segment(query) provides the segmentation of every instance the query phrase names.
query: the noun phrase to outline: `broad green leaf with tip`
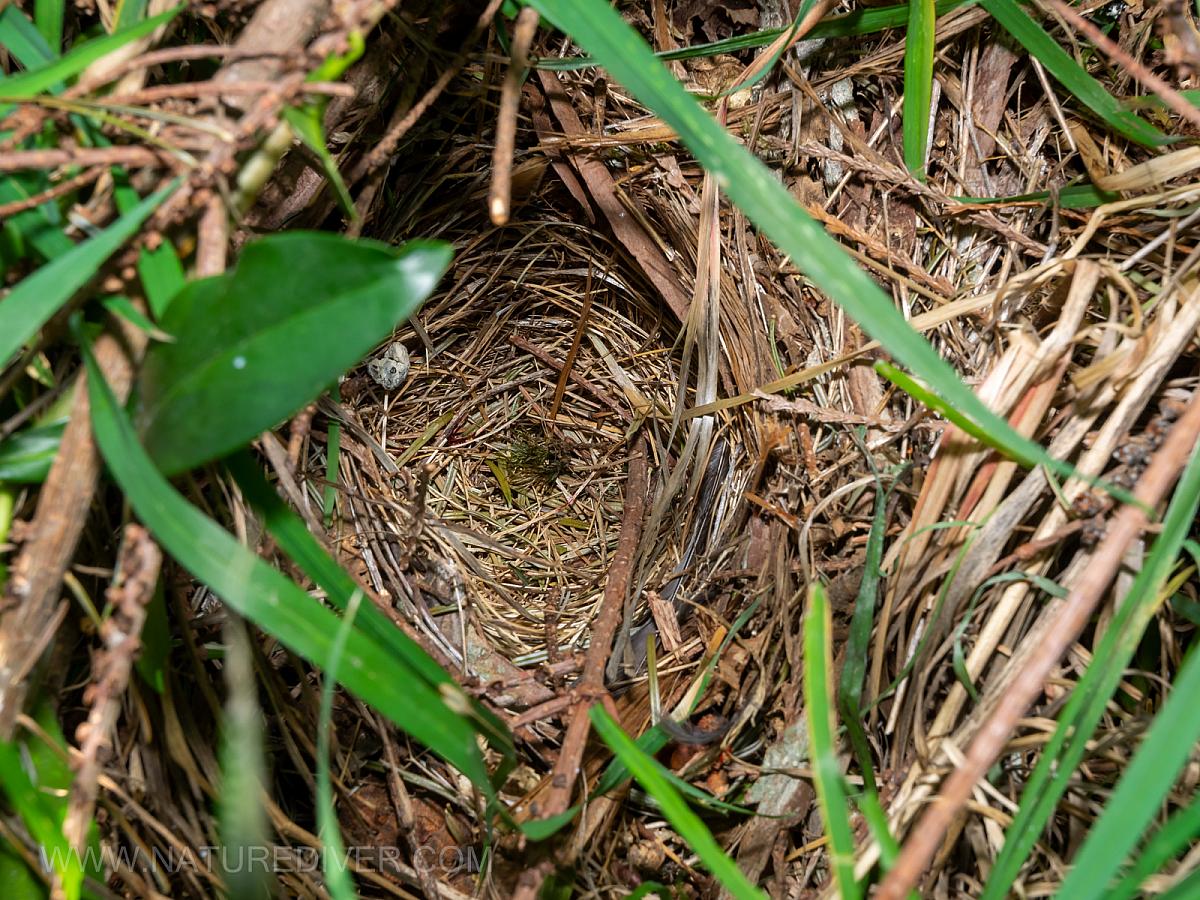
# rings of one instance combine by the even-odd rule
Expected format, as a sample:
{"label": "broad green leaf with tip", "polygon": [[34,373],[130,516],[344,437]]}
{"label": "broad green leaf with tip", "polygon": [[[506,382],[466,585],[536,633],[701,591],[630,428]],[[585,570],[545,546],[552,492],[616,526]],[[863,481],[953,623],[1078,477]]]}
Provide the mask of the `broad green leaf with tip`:
{"label": "broad green leaf with tip", "polygon": [[292,232],[270,236],[248,245],[235,269],[218,277],[192,281],[173,299],[159,323],[177,342],[155,345],[147,355],[140,380],[139,426],[149,453],[164,472],[171,476],[229,453],[311,401],[412,314],[435,287],[453,255],[448,244],[415,240],[399,250],[382,244],[315,232]]}

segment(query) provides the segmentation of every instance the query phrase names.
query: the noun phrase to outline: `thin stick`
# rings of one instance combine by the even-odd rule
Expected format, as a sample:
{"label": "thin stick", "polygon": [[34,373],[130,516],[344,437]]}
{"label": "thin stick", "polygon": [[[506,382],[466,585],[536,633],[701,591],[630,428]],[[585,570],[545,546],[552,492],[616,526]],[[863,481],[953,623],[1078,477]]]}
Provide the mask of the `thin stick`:
{"label": "thin stick", "polygon": [[511,179],[521,87],[528,67],[528,52],[537,28],[539,16],[534,7],[526,6],[519,13],[514,28],[511,58],[502,87],[497,119],[491,184],[489,195],[489,213],[493,225],[502,226],[508,222],[511,205]]}
{"label": "thin stick", "polygon": [[549,413],[549,417],[552,422],[556,420],[563,396],[576,359],[583,335],[586,329],[593,301],[593,273],[592,264],[590,259],[586,278],[583,303],[571,345],[564,364],[559,376]]}
{"label": "thin stick", "polygon": [[876,896],[877,900],[903,900],[930,863],[948,829],[978,783],[998,757],[1020,719],[1042,691],[1052,670],[1082,632],[1121,566],[1127,548],[1148,524],[1145,509],[1154,509],[1174,483],[1196,443],[1200,428],[1200,391],[1193,393],[1188,407],[1146,469],[1133,494],[1141,505],[1124,505],[1114,517],[1105,536],[1079,580],[1066,597],[1054,623],[973,740],[962,764],[947,779],[939,796],[925,810],[908,837],[894,867],[887,874]]}
{"label": "thin stick", "polygon": [[613,641],[623,614],[625,598],[631,577],[633,557],[640,539],[647,495],[648,475],[648,447],[644,436],[638,436],[629,463],[629,471],[624,500],[624,509],[617,549],[608,572],[600,611],[593,625],[592,635],[580,681],[574,691],[575,698],[567,731],[552,775],[547,799],[543,807],[543,816],[550,817],[565,811],[569,805],[572,788],[578,776],[590,726],[588,711],[594,700],[605,695],[604,674]]}
{"label": "thin stick", "polygon": [[1161,98],[1168,107],[1182,118],[1200,128],[1200,112],[1178,92],[1100,31],[1097,27],[1060,0],[1045,0],[1053,9],[1101,50],[1129,72],[1135,79]]}
{"label": "thin stick", "polygon": [[503,0],[490,0],[480,15],[469,37],[463,44],[463,50],[441,74],[432,86],[408,112],[400,114],[398,110],[384,137],[358,165],[348,180],[350,184],[356,184],[364,177],[380,167],[391,155],[402,138],[432,105],[462,68],[469,56],[470,50],[491,21],[502,4]]}
{"label": "thin stick", "polygon": [[91,168],[44,191],[27,198],[0,205],[0,220],[37,207],[43,203],[70,192],[97,179],[107,171],[107,167],[97,166]]}

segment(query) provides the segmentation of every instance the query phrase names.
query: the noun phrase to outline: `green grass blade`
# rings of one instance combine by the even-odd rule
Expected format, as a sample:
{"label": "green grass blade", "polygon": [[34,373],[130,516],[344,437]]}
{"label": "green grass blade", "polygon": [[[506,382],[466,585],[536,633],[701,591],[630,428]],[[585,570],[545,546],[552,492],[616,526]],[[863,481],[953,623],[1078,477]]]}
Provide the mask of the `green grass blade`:
{"label": "green grass blade", "polygon": [[1014,0],[980,0],[980,5],[1033,56],[1070,93],[1109,127],[1133,141],[1147,147],[1156,147],[1179,140],[1163,133],[1126,109],[1094,78],[1047,34],[1045,30]]}
{"label": "green grass blade", "polygon": [[912,328],[882,290],[800,206],[768,168],[729,135],[697,103],[654,57],[648,45],[604,0],[528,0],[539,13],[592,53],[634,96],[672,127],[699,161],[714,176],[722,191],[824,292],[903,365],[919,375],[945,399],[989,435],[1011,457],[1027,464],[1041,463],[1061,471],[1065,466],[1051,459],[1040,445],[1020,435],[1001,417],[991,412],[920,334]]}
{"label": "green grass blade", "polygon": [[904,59],[903,148],[905,163],[910,172],[919,179],[924,180],[931,111],[936,18],[936,12],[933,0],[910,0]]}
{"label": "green grass blade", "polygon": [[886,506],[892,490],[886,489],[876,476],[877,494],[875,509],[867,543],[863,574],[852,616],[844,663],[838,688],[838,702],[852,747],[864,780],[864,791],[878,801],[872,754],[861,720],[861,699],[870,648],[870,637],[874,622],[874,616],[881,573],[881,564],[886,526]]}
{"label": "green grass blade", "polygon": [[[80,73],[95,61],[130,42],[149,35],[161,25],[169,21],[185,7],[181,5],[114,34],[100,36],[77,46],[62,56],[44,65],[0,80],[0,90],[6,98],[28,98],[47,90]],[[11,105],[0,105],[0,117],[12,109]]]}
{"label": "green grass blade", "polygon": [[1048,822],[1086,752],[1086,746],[1141,639],[1141,635],[1157,607],[1159,594],[1182,548],[1200,505],[1200,453],[1193,454],[1171,499],[1158,536],[1093,655],[1094,660],[1070,696],[1059,717],[1058,726],[1046,746],[1025,787],[1017,814],[1006,832],[1004,843],[980,900],[999,900],[1006,896],[1024,862]]}
{"label": "green grass blade", "polygon": [[114,16],[117,30],[127,28],[141,21],[147,10],[149,0],[118,0]]}
{"label": "green grass blade", "polygon": [[[848,13],[829,16],[817,24],[808,34],[807,39],[833,38],[865,35],[905,25],[909,16],[907,4],[871,9],[862,6]],[[794,26],[766,29],[717,41],[656,53],[656,57],[663,62],[735,53],[744,50],[767,46]],[[581,56],[558,59],[548,58],[536,59],[534,68],[557,71],[569,71],[598,66],[595,57]],[[936,15],[941,16],[953,10],[973,4],[977,0],[938,0],[935,6]]]}
{"label": "green grass blade", "polygon": [[42,267],[19,283],[0,305],[0,367],[6,365],[22,346],[35,335],[42,325],[86,283],[106,260],[136,232],[150,215],[177,187],[178,180],[148,197],[98,235],[81,244]]}
{"label": "green grass blade", "polygon": [[322,688],[318,722],[318,731],[316,751],[317,769],[317,803],[318,833],[323,845],[323,870],[332,900],[352,900],[356,895],[348,870],[347,859],[334,805],[330,764],[330,732],[333,726],[332,717],[336,678],[355,617],[361,604],[362,594],[356,590],[350,601],[335,638]]}
{"label": "green grass blade", "polygon": [[[340,609],[347,610],[353,597],[360,592],[359,586],[318,543],[295,512],[288,508],[259,472],[257,465],[248,452],[243,451],[230,458],[227,464],[245,498],[262,518],[264,526],[285,554],[326,593],[328,600]],[[387,646],[393,657],[409,668],[411,677],[417,677],[439,692],[455,690],[455,682],[419,645],[400,630],[372,604],[365,604],[358,613],[358,622],[375,640]],[[511,736],[498,718],[476,701],[470,701],[470,714],[477,728],[484,732],[491,746],[508,761],[514,760],[515,753]]]}
{"label": "green grass blade", "polygon": [[1057,897],[1061,900],[1078,900],[1106,895],[1111,881],[1157,813],[1200,738],[1200,704],[1195,701],[1200,692],[1200,648],[1193,647],[1176,675],[1171,693],[1155,718],[1145,738],[1122,775],[1101,816],[1092,826]]}
{"label": "green grass blade", "polygon": [[1134,862],[1118,884],[1106,893],[1106,900],[1126,900],[1136,894],[1145,879],[1157,872],[1167,863],[1188,850],[1190,846],[1200,835],[1200,802],[1194,799],[1189,805],[1175,813],[1146,843]]}
{"label": "green grass blade", "polygon": [[[84,351],[94,436],[109,470],[141,520],[179,564],[215,591],[231,608],[275,636],[283,645],[326,670],[340,620],[335,614],[245,548],[175,490],[157,470],[137,439],[125,414],[115,400],[86,343]],[[453,684],[444,684],[436,691],[381,642],[357,629],[350,636],[339,680],[347,688],[464,773],[490,797],[492,792],[471,720],[459,711],[469,709],[469,698]]]}
{"label": "green grass blade", "polygon": [[14,5],[8,5],[0,13],[0,43],[24,68],[29,69],[48,63],[55,58],[55,53],[35,24]]}
{"label": "green grass blade", "polygon": [[1068,185],[1055,192],[1043,191],[1004,197],[953,197],[955,201],[965,204],[992,205],[1009,205],[1037,203],[1057,206],[1064,209],[1081,209],[1094,208],[1120,199],[1120,195],[1112,192],[1104,191],[1091,184]]}
{"label": "green grass blade", "polygon": [[272,896],[272,880],[266,865],[247,864],[259,849],[269,844],[270,832],[263,802],[266,769],[263,746],[262,710],[259,706],[251,643],[245,623],[233,615],[225,626],[226,648],[224,667],[227,693],[221,730],[221,788],[219,796],[222,871],[229,897],[235,898],[262,898]]}
{"label": "green grass blade", "polygon": [[854,875],[854,839],[849,820],[849,809],[836,744],[836,721],[831,680],[833,670],[830,608],[822,585],[812,584],[804,620],[804,697],[816,791],[826,834],[829,839],[829,858],[838,893],[842,900],[855,900],[862,895]]}
{"label": "green grass blade", "polygon": [[34,21],[39,32],[52,52],[56,55],[61,52],[65,7],[64,0],[35,0],[34,13]]}
{"label": "green grass blade", "polygon": [[735,863],[723,850],[699,817],[673,788],[657,762],[641,750],[600,705],[594,705],[589,712],[592,723],[597,733],[643,787],[658,803],[665,818],[730,894],[739,900],[765,900],[765,895],[750,882]]}

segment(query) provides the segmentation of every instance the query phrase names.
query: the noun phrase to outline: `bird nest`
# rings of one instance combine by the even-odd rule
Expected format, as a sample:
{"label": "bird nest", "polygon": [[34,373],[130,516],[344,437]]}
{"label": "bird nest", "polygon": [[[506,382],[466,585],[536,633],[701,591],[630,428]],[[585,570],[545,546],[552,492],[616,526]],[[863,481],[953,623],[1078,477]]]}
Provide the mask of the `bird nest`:
{"label": "bird nest", "polygon": [[[342,403],[331,411],[344,422],[340,543],[375,590],[392,597],[402,615],[463,672],[489,679],[514,674],[511,667],[563,660],[587,647],[589,624],[596,613],[620,528],[630,432],[643,421],[668,419],[676,399],[678,367],[653,295],[618,263],[605,241],[569,222],[549,221],[519,234],[498,231],[458,256],[449,288],[393,337],[406,348],[411,365],[403,385],[388,391],[368,374],[356,374],[342,386]],[[395,356],[394,343],[380,353]]]}

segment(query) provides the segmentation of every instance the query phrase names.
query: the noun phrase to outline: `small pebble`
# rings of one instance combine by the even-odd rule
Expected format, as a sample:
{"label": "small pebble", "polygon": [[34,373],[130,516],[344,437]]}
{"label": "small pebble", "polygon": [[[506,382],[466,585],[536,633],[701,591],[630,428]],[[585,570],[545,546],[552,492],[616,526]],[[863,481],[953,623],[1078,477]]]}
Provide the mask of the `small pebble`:
{"label": "small pebble", "polygon": [[379,354],[368,362],[367,369],[373,380],[385,390],[394,390],[404,383],[410,370],[410,360],[409,355],[403,343],[397,341],[392,343]]}

